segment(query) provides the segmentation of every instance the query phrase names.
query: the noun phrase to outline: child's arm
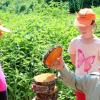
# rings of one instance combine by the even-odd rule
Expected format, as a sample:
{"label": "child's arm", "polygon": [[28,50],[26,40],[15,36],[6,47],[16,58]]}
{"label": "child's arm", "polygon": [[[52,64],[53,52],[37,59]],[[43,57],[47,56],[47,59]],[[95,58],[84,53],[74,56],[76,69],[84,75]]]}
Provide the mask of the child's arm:
{"label": "child's arm", "polygon": [[77,54],[70,54],[71,61],[73,65],[75,65],[76,55]]}
{"label": "child's arm", "polygon": [[77,77],[73,72],[69,70],[67,66],[66,66],[62,69],[64,70],[60,70],[60,77],[61,77],[63,81],[66,86],[70,86],[72,88],[76,90],[78,90],[82,91],[87,94],[92,93],[90,92],[94,91],[94,89],[95,89],[98,82],[98,76],[93,76],[88,74],[83,77]]}
{"label": "child's arm", "polygon": [[76,57],[76,46],[74,38],[72,41],[71,39],[71,41],[68,48],[68,52],[70,56],[72,64],[75,65]]}
{"label": "child's arm", "polygon": [[59,58],[54,62],[50,68],[52,68],[58,70],[59,70],[60,74],[60,76],[62,79],[65,85],[68,86],[72,87],[73,89],[83,91],[85,93],[90,93],[92,89],[92,92],[94,90],[96,85],[96,81],[98,81],[96,77],[95,78],[90,75],[86,75],[83,77],[78,77],[71,71],[70,71],[68,67],[64,65],[64,62],[62,57]]}

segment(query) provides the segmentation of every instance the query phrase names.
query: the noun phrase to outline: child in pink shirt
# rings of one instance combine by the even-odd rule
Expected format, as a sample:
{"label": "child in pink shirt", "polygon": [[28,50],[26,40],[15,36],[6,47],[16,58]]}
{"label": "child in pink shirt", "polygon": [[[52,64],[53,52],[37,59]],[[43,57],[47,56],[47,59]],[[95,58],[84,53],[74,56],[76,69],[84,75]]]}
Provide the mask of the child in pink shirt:
{"label": "child in pink shirt", "polygon": [[[94,10],[87,8],[83,8],[85,9],[81,9],[77,14],[76,21],[75,19],[75,24],[80,32],[80,35],[75,38],[71,40],[68,50],[68,51],[70,54],[71,59],[72,63],[76,66],[75,74],[80,77],[81,77],[87,74],[88,73],[95,72],[99,72],[100,70],[100,39],[93,34],[94,33],[94,29],[96,26],[95,20],[96,18],[96,14],[92,11]],[[85,95],[84,93],[80,91],[76,91],[76,99],[79,100],[87,100],[85,99]]]}
{"label": "child in pink shirt", "polygon": [[[7,86],[5,76],[2,68],[0,64],[0,100],[7,100]],[[3,32],[9,32],[11,31],[7,29],[1,25],[0,26],[0,37],[4,34],[1,32],[5,31]]]}

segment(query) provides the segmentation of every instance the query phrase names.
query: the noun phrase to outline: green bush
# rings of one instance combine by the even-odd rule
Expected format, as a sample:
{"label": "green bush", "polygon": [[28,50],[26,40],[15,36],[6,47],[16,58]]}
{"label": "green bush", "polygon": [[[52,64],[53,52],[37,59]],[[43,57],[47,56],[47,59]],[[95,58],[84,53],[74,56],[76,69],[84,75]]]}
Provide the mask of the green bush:
{"label": "green bush", "polygon": [[[46,7],[46,4],[44,9],[44,6],[43,9],[38,9],[33,12],[29,14],[20,14],[20,15],[12,13],[6,12],[6,13],[1,11],[0,14],[1,15],[0,18],[6,27],[9,27],[12,31],[12,33],[10,34],[5,33],[3,37],[1,38],[0,47],[1,49],[0,54],[1,52],[0,60],[2,64],[5,71],[5,73],[7,77],[8,88],[8,92],[9,100],[31,100],[34,95],[31,88],[32,82],[33,77],[41,73],[48,72],[52,72],[56,73],[56,71],[51,70],[46,67],[44,67],[42,62],[43,56],[48,49],[55,45],[60,44],[63,46],[65,52],[64,55],[65,62],[67,62],[70,64],[70,59],[69,61],[66,59],[70,57],[68,55],[66,52],[68,45],[68,43],[71,39],[77,32],[76,33],[76,29],[73,28],[73,25],[71,25],[73,21],[73,17],[71,20],[69,20],[71,16],[68,14],[66,12],[63,8],[63,6],[61,10],[61,6],[57,7],[53,7],[53,5],[49,6]],[[62,92],[59,91],[59,96],[60,100],[64,100],[63,98],[61,99],[61,95],[65,96],[66,95],[66,91],[68,91],[68,88],[67,88],[63,90],[63,86],[61,82],[58,81],[58,86],[61,87],[60,89]],[[70,97],[72,97],[72,89],[71,92],[67,94]],[[72,33],[73,32],[74,34],[72,35],[68,35]],[[66,19],[66,13],[68,17]],[[70,67],[72,68],[73,66],[71,65]]]}
{"label": "green bush", "polygon": [[[91,8],[93,6],[100,6],[100,0],[28,0],[30,1],[26,0],[2,0],[0,3],[0,9],[5,11],[14,12],[18,14],[21,13],[23,13],[27,14],[34,11],[34,10],[39,9],[42,7],[42,8],[46,6],[43,5],[46,3],[48,4],[48,6],[55,2],[55,4],[61,4],[65,5],[65,10],[67,7],[67,11],[68,9],[70,13],[74,13],[78,11],[80,10],[78,9],[89,7],[87,8]],[[58,5],[53,5],[56,6]]]}

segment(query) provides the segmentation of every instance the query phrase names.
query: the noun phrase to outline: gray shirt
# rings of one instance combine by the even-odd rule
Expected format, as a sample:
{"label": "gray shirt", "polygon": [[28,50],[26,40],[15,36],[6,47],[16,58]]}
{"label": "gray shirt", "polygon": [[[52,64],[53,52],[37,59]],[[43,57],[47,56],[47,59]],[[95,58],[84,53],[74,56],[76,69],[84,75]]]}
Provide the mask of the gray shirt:
{"label": "gray shirt", "polygon": [[80,77],[74,76],[76,75],[67,68],[69,67],[64,67],[64,68],[61,72],[60,70],[61,77],[63,80],[65,85],[68,86],[72,87],[73,89],[83,91],[84,92],[86,96],[86,100],[100,100],[100,74],[99,73],[97,74],[88,74],[82,77]]}

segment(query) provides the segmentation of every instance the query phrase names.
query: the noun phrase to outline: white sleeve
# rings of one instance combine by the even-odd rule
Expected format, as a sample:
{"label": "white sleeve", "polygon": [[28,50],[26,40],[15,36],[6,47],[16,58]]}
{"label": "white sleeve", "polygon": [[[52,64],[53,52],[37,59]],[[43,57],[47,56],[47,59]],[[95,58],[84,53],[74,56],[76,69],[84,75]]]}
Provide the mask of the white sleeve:
{"label": "white sleeve", "polygon": [[72,72],[67,68],[69,67],[63,67],[65,68],[61,71],[60,72],[61,77],[63,81],[66,86],[70,86],[72,88],[76,90],[80,90],[86,93],[90,93],[92,88],[92,91],[95,87],[97,80],[97,78],[95,77],[90,76],[92,75],[86,75],[83,77],[78,77]]}

